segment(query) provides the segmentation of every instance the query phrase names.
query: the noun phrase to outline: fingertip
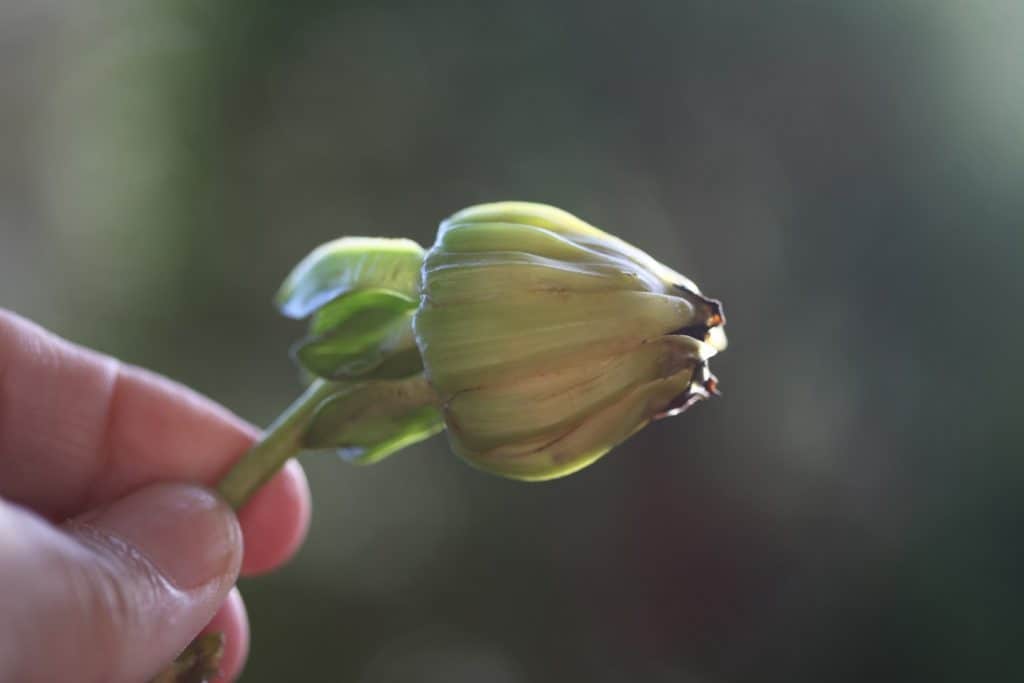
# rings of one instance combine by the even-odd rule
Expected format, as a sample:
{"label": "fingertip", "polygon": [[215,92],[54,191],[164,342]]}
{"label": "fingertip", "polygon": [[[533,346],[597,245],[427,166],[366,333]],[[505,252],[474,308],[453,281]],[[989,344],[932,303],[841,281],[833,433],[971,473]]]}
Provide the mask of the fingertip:
{"label": "fingertip", "polygon": [[225,594],[238,575],[243,550],[241,530],[234,514],[219,496],[204,488],[185,484],[165,483],[145,487],[115,502],[79,516],[65,524],[65,529],[86,540],[104,540],[116,551],[120,543],[131,548],[152,563],[176,588],[188,591],[202,589],[203,600],[210,599],[209,609],[215,606],[218,597]]}
{"label": "fingertip", "polygon": [[274,569],[289,559],[297,550],[305,538],[309,526],[311,514],[311,498],[307,479],[300,464],[294,459],[288,462],[281,471],[257,492],[238,514],[245,541],[245,548],[241,571],[243,575],[261,574]]}
{"label": "fingertip", "polygon": [[224,603],[203,633],[220,632],[224,635],[224,649],[220,664],[220,673],[213,680],[217,683],[230,683],[240,676],[245,664],[249,649],[249,626],[247,614],[241,595],[237,588],[232,588]]}
{"label": "fingertip", "polygon": [[58,530],[25,517],[20,525],[27,530],[25,551],[15,553],[20,574],[4,579],[28,611],[23,615],[3,613],[16,623],[15,633],[28,642],[17,644],[25,675],[13,676],[9,680],[142,680],[170,662],[225,602],[236,579],[242,555],[242,535],[234,514],[215,493],[185,484],[159,484],[141,489],[126,497],[65,522]]}

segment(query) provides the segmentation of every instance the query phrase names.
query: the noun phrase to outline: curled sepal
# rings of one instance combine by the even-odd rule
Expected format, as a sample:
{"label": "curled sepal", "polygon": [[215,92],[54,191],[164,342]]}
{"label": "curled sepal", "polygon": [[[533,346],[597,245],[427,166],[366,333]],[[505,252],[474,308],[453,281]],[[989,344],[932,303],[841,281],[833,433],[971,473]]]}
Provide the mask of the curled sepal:
{"label": "curled sepal", "polygon": [[399,378],[418,373],[423,369],[412,331],[411,320],[417,301],[399,293],[388,290],[372,289],[346,294],[320,308],[313,317],[310,327],[310,335],[292,347],[293,358],[306,371],[318,377],[331,380],[345,380],[379,378]]}
{"label": "curled sepal", "polygon": [[345,461],[359,464],[372,464],[396,451],[432,436],[442,430],[444,426],[440,413],[436,406],[436,396],[423,375],[419,374],[402,380],[381,380],[349,385],[339,384],[337,391],[319,404],[302,438],[302,447],[311,450],[335,449]]}
{"label": "curled sepal", "polygon": [[331,301],[348,293],[369,289],[388,290],[414,300],[418,298],[420,272],[424,251],[416,242],[406,239],[344,237],[317,247],[294,268],[280,288],[275,298],[278,309],[286,316],[298,319],[306,318]]}

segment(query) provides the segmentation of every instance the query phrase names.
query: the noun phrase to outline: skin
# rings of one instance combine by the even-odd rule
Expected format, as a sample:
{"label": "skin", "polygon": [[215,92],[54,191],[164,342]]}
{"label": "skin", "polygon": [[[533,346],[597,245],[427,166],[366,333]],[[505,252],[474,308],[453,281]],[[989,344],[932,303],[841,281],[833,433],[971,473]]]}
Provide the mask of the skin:
{"label": "skin", "polygon": [[0,308],[0,681],[140,682],[161,671],[201,628],[224,631],[228,639],[220,681],[236,679],[247,655],[248,624],[243,600],[234,585],[238,576],[264,573],[284,563],[301,544],[309,523],[311,497],[300,465],[291,460],[236,516],[209,488],[258,436],[258,431],[215,403],[172,381],[64,341],[26,320]]}

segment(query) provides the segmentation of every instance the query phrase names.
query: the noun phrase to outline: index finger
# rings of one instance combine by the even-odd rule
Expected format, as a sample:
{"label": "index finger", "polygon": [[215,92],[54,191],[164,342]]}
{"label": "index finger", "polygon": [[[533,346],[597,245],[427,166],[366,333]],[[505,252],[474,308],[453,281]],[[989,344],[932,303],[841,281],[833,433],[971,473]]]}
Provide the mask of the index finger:
{"label": "index finger", "polygon": [[[65,518],[152,482],[173,480],[212,484],[248,449],[258,435],[255,429],[221,406],[183,386],[145,370],[127,365],[66,341],[13,314],[0,310],[0,496],[30,507],[54,519]],[[308,491],[300,469],[292,465],[266,486],[241,515],[243,524],[272,526],[278,545],[286,541],[285,555],[293,550],[305,529],[309,513]],[[260,568],[274,564],[281,553],[262,553]]]}

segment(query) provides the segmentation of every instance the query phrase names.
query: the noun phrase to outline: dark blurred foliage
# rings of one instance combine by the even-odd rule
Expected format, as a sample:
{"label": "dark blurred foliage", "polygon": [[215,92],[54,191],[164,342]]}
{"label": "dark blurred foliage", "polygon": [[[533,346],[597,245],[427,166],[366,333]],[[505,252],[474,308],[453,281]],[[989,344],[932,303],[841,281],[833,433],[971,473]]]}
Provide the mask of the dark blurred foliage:
{"label": "dark blurred foliage", "polygon": [[243,582],[253,624],[253,651],[245,680],[396,682],[1017,680],[1023,676],[1024,556],[1015,535],[1024,520],[1024,422],[1019,417],[1024,191],[1024,6],[1014,2],[727,2],[447,3],[236,0],[131,2],[46,2],[0,5],[0,302],[71,337],[190,383],[258,423],[267,423],[298,390],[284,351],[301,330],[275,316],[268,302],[281,277],[310,247],[341,234],[406,235],[428,244],[439,219],[466,204],[509,198],[554,202],[650,251],[726,302],[731,348],[713,363],[725,396],[653,426],[580,475],[540,486],[510,483],[480,474],[450,456],[441,437],[368,470],[324,458],[306,460],[317,509],[310,541],[293,565],[274,576]]}

